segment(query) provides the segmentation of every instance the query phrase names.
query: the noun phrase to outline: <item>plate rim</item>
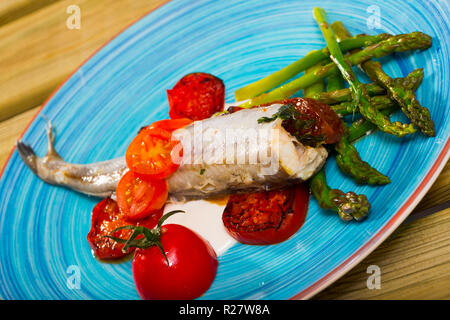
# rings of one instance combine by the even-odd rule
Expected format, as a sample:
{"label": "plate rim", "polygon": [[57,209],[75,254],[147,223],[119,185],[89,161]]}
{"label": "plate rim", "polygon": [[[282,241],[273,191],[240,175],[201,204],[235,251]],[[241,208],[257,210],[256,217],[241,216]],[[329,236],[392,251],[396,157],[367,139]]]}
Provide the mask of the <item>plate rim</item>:
{"label": "plate rim", "polygon": [[[305,300],[309,299],[335,282],[352,269],[372,252],[390,235],[396,230],[399,225],[403,222],[422,199],[433,184],[445,166],[450,157],[450,137],[448,137],[442,150],[420,184],[411,194],[405,202],[376,234],[374,235],[355,252],[331,271],[311,285],[290,298],[288,300]],[[168,0],[143,14],[139,17],[131,21],[114,35],[96,49],[81,62],[54,90],[41,105],[20,134],[17,140],[19,142],[31,125],[36,119],[43,109],[48,103],[68,80],[93,57],[124,32],[151,13],[172,1]],[[4,163],[0,173],[0,181],[10,161],[12,156],[16,150],[16,145],[14,145]]]}

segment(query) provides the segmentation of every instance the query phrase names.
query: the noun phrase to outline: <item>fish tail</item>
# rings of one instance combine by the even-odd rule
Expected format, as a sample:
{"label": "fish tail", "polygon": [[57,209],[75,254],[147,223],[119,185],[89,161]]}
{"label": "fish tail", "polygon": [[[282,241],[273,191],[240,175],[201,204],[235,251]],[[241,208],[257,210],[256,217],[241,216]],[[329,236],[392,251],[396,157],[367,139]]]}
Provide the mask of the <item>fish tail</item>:
{"label": "fish tail", "polygon": [[21,141],[17,141],[16,146],[17,144],[17,150],[20,156],[26,165],[36,174],[37,174],[37,160],[38,158],[36,154],[32,148],[27,144]]}

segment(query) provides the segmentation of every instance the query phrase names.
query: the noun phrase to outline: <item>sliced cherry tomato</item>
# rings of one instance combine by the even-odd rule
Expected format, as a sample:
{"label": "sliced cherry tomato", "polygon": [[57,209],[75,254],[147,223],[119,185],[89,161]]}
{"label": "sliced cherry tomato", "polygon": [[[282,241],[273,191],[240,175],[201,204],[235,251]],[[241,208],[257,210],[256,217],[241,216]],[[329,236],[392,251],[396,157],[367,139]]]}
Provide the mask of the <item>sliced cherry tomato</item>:
{"label": "sliced cherry tomato", "polygon": [[199,235],[193,231],[183,226],[175,224],[167,224],[162,226],[160,233],[161,235],[160,242],[166,256],[167,260],[158,246],[154,245],[145,249],[136,249],[133,259],[132,269],[135,285],[138,293],[142,299],[163,300],[184,300],[193,299],[198,297],[208,290],[216,275],[218,264],[216,253],[209,243]]}
{"label": "sliced cherry tomato", "polygon": [[[174,163],[172,159],[174,155],[172,154],[173,150],[180,150],[180,148],[175,148],[179,142],[171,139],[171,133],[165,130],[158,128],[148,129],[141,130],[138,134],[132,141],[128,147],[126,153],[126,162],[130,170],[139,174],[150,176],[156,179],[162,179],[167,177],[173,173],[178,167],[179,165]],[[178,156],[182,157],[182,148]]]}
{"label": "sliced cherry tomato", "polygon": [[156,128],[163,129],[169,132],[172,132],[180,128],[182,128],[192,123],[194,121],[193,120],[186,118],[181,118],[177,119],[166,119],[157,121],[145,128],[153,129]]}
{"label": "sliced cherry tomato", "polygon": [[310,98],[294,98],[281,101],[282,104],[293,104],[301,114],[300,120],[313,120],[311,127],[305,128],[298,130],[292,121],[284,121],[283,125],[287,131],[294,135],[306,136],[307,135],[311,136],[313,141],[315,137],[323,137],[324,143],[331,144],[338,142],[341,137],[343,132],[342,121],[336,113],[326,104],[322,103]]}
{"label": "sliced cherry tomato", "polygon": [[183,118],[188,118],[194,120],[202,120],[210,117],[215,113],[223,110],[224,106],[225,92],[225,87],[222,80],[210,74],[204,73],[192,73],[181,78],[171,90],[167,90],[169,105],[169,115],[172,119]]}
{"label": "sliced cherry tomato", "polygon": [[295,187],[289,187],[277,190],[242,194],[231,195],[222,217],[226,229],[230,235],[238,241],[245,244],[260,245],[275,244],[286,240],[296,233],[303,224],[305,219],[309,200],[309,190],[306,184],[300,184]]}
{"label": "sliced cherry tomato", "polygon": [[[129,238],[133,230],[120,230],[111,234],[112,231],[117,228],[128,225],[131,223],[126,217],[124,213],[120,211],[116,202],[110,198],[107,198],[98,203],[93,209],[91,221],[91,229],[87,236],[87,239],[96,257],[100,259],[119,259],[133,251],[135,248],[131,248],[124,253],[122,251],[123,246],[124,245],[104,236],[109,235],[122,238]],[[149,228],[155,227],[162,215],[163,209],[155,211],[145,219],[132,223],[135,225],[140,225]]]}
{"label": "sliced cherry tomato", "polygon": [[163,207],[168,197],[168,188],[166,180],[156,179],[150,179],[144,176],[140,176],[129,170],[121,179],[119,182],[116,190],[117,202],[121,211],[123,211],[128,219],[136,220],[145,218]]}

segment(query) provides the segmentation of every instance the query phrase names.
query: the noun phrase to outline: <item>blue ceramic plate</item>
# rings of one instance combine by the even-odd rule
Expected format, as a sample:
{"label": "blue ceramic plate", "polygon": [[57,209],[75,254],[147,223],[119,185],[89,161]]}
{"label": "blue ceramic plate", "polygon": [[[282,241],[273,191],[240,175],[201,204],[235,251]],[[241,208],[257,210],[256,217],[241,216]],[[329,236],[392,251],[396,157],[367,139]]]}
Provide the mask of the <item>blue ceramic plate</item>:
{"label": "blue ceramic plate", "polygon": [[[121,156],[139,127],[169,116],[165,90],[172,87],[181,76],[194,71],[209,72],[222,78],[227,86],[227,102],[233,101],[233,92],[238,88],[273,72],[313,50],[324,46],[324,41],[312,17],[313,1],[260,0],[206,1],[174,0],[146,16],[120,34],[80,67],[53,95],[40,112],[48,117],[57,129],[56,149],[70,162],[86,163]],[[326,172],[333,187],[366,194],[373,205],[370,217],[362,223],[343,223],[334,214],[321,210],[313,199],[304,227],[294,237],[278,245],[262,247],[235,245],[220,257],[218,274],[211,288],[202,299],[271,299],[308,298],[334,281],[367,255],[401,223],[426,192],[448,159],[449,141],[449,24],[448,1],[391,1],[347,1],[321,1],[319,5],[327,10],[330,21],[342,20],[353,34],[387,32],[395,34],[419,30],[433,36],[433,47],[427,51],[401,54],[383,60],[386,72],[395,77],[404,76],[415,68],[424,67],[425,77],[417,95],[421,103],[429,108],[435,121],[437,136],[429,139],[418,133],[403,140],[378,132],[358,142],[357,147],[363,158],[391,178],[392,183],[383,187],[357,186],[340,174],[333,161],[329,161]],[[86,238],[90,225],[90,213],[97,200],[80,195],[65,189],[50,186],[35,178],[14,150],[0,179],[0,299],[137,299],[131,272],[131,261],[118,264],[101,263],[92,257]],[[38,115],[22,137],[42,155],[46,152],[45,121]],[[72,281],[78,275],[80,282]]]}

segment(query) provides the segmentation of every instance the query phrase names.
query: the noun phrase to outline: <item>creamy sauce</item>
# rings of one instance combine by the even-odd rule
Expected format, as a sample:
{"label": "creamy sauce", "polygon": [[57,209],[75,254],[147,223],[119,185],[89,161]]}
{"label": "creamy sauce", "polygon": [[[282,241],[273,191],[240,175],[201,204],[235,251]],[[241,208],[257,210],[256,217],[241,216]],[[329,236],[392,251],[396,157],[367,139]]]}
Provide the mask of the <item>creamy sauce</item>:
{"label": "creamy sauce", "polygon": [[225,251],[235,244],[236,242],[226,231],[222,221],[222,215],[227,203],[228,198],[207,201],[205,200],[199,200],[182,203],[167,203],[164,212],[165,213],[175,210],[182,210],[186,213],[177,213],[167,219],[164,224],[180,224],[198,233],[211,244],[218,256],[222,255]]}

